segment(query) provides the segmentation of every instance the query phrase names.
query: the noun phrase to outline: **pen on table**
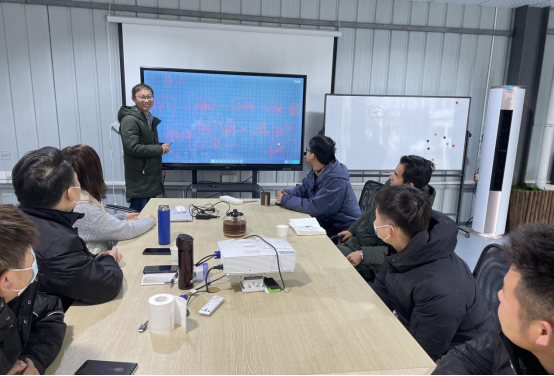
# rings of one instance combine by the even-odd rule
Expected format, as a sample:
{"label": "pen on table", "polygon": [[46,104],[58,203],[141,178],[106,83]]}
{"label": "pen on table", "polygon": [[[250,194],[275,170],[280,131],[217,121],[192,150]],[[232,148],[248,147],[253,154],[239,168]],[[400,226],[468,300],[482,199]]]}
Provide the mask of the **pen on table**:
{"label": "pen on table", "polygon": [[171,284],[171,288],[175,283],[175,279],[177,278],[178,274],[178,273],[177,271],[169,283]]}
{"label": "pen on table", "polygon": [[173,285],[174,283],[173,284],[170,282],[161,282],[157,280],[152,280],[144,279],[144,283],[158,284],[171,285],[169,284]]}

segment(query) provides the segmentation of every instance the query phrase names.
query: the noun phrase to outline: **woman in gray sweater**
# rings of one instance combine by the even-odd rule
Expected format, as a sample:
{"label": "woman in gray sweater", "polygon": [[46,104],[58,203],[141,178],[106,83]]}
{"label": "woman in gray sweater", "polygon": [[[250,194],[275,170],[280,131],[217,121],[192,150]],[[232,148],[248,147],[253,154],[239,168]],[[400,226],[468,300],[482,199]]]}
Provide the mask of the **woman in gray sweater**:
{"label": "woman in gray sweater", "polygon": [[131,239],[141,235],[154,226],[156,222],[153,216],[147,215],[143,218],[139,218],[139,213],[112,215],[106,212],[101,200],[106,197],[107,188],[103,178],[102,168],[99,156],[91,146],[81,144],[69,147],[63,149],[64,158],[73,168],[81,185],[81,197],[73,211],[83,213],[84,217],[76,221],[74,225],[80,237],[85,241],[90,252],[94,254],[99,254],[107,250],[109,241],[117,241]]}

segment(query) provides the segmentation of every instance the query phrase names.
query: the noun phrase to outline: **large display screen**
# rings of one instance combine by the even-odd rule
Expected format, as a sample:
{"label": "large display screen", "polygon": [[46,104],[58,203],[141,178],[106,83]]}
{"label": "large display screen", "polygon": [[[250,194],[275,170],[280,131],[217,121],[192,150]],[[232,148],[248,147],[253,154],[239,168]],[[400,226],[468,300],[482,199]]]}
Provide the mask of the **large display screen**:
{"label": "large display screen", "polygon": [[150,113],[162,121],[157,128],[160,142],[171,143],[171,151],[162,157],[164,169],[221,169],[302,170],[305,99],[307,77],[303,75],[285,75],[233,72],[183,70],[159,68],[141,68],[141,81],[152,87],[154,94],[154,104]]}

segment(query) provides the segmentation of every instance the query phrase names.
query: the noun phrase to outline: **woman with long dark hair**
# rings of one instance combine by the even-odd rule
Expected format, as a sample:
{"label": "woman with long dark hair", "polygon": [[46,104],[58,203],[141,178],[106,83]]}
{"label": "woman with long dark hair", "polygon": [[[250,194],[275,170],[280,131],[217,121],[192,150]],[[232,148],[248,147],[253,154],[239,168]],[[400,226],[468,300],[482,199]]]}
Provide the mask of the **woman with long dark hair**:
{"label": "woman with long dark hair", "polygon": [[111,215],[107,213],[102,203],[102,199],[106,198],[107,187],[103,178],[102,166],[98,155],[94,149],[87,145],[82,144],[64,148],[62,151],[64,158],[73,168],[81,185],[81,197],[73,211],[85,214],[85,216],[75,222],[74,226],[78,231],[79,236],[85,241],[90,252],[97,255],[108,249],[108,241],[120,241],[134,238],[141,235],[154,226],[156,222],[154,216],[148,215],[143,218],[139,218],[139,213]]}

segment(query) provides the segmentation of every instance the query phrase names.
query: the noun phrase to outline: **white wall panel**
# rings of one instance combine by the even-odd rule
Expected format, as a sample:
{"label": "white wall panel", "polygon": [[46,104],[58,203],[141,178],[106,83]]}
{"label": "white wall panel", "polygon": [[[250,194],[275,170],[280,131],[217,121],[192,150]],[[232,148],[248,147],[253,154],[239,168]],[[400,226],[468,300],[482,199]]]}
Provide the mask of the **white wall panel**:
{"label": "white wall panel", "polygon": [[[200,11],[200,0],[179,0],[179,9],[186,10],[196,11]],[[192,21],[199,21],[199,17],[193,17],[181,16],[180,18],[181,20]]]}
{"label": "white wall panel", "polygon": [[31,150],[38,148],[38,137],[36,125],[36,117],[33,97],[34,99],[29,50],[29,44],[27,36],[27,32],[25,10],[25,6],[21,4],[3,4],[5,41],[7,49],[7,54],[11,87],[11,93],[14,119],[18,145],[18,150],[21,155]]}
{"label": "white wall panel", "polygon": [[56,104],[58,116],[58,122],[61,147],[78,144],[81,142],[80,127],[79,105],[77,97],[77,85],[75,67],[75,56],[73,48],[73,34],[71,14],[71,9],[60,7],[49,7],[50,31],[54,75],[54,79],[56,90]]}
{"label": "white wall panel", "polygon": [[95,38],[89,37],[94,35],[94,30],[93,15],[91,11],[86,9],[71,9],[71,16],[74,54],[75,74],[77,93],[77,99],[78,105],[80,142],[88,144],[92,147],[101,155],[103,155],[104,144],[101,139],[101,130],[102,126],[99,116],[99,95],[97,81],[97,72],[95,54]]}
{"label": "white wall panel", "polygon": [[[96,118],[102,150],[97,149],[101,159],[106,180],[123,181],[124,177],[123,173],[122,146],[119,136],[110,130],[110,124],[117,119],[117,112],[121,104],[121,86],[119,70],[119,53],[117,48],[117,25],[106,23],[107,11],[93,10],[94,52],[96,84],[97,100],[98,105]],[[108,45],[108,31],[110,41]],[[110,145],[114,145],[112,151]]]}
{"label": "white wall panel", "polygon": [[12,83],[10,77],[7,53],[6,38],[4,16],[4,7],[8,4],[0,4],[0,87],[5,88],[7,95],[5,95],[4,100],[0,101],[0,112],[3,116],[2,133],[0,139],[0,171],[11,171],[14,165],[19,158],[14,116],[12,94]]}
{"label": "white wall panel", "polygon": [[38,137],[39,147],[49,146],[60,147],[56,102],[56,94],[54,84],[51,49],[49,36],[48,11],[47,6],[36,6],[32,7],[26,7],[26,16],[33,91],[33,99],[36,118],[36,130]]}
{"label": "white wall panel", "polygon": [[[281,17],[286,18],[291,18],[295,19],[300,18],[300,1],[296,0],[281,0]],[[285,25],[288,27],[300,27],[297,25]]]}

